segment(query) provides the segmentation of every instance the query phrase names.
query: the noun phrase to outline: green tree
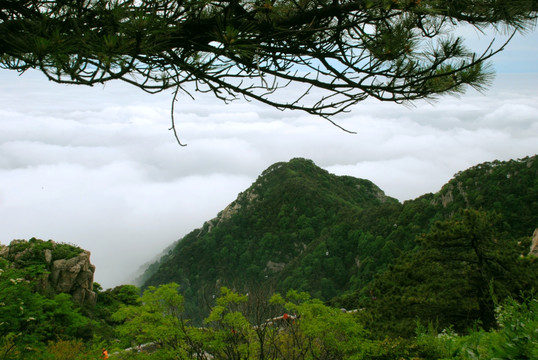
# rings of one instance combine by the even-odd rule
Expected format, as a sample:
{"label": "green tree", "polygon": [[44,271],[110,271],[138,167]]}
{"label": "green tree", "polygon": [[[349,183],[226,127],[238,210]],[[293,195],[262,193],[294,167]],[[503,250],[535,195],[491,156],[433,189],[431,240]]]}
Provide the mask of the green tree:
{"label": "green tree", "polygon": [[434,322],[441,328],[453,326],[460,331],[466,330],[477,321],[487,330],[496,327],[495,312],[495,301],[499,301],[512,294],[516,297],[521,290],[529,290],[536,285],[536,277],[526,275],[523,267],[529,266],[529,262],[520,258],[516,241],[501,229],[500,219],[497,215],[474,210],[466,210],[461,213],[443,222],[437,222],[431,231],[418,240],[421,245],[420,250],[400,259],[385,273],[375,280],[371,288],[372,295],[376,300],[370,302],[373,310],[379,315],[378,319],[382,329],[390,326],[398,335],[412,335],[416,318],[423,322]]}
{"label": "green tree", "polygon": [[209,326],[210,338],[208,345],[209,352],[216,358],[234,360],[254,358],[259,351],[259,344],[253,327],[247,318],[245,312],[246,307],[242,306],[248,302],[248,296],[239,294],[227,288],[223,287],[221,290],[221,296],[217,298],[216,303],[205,323]]}
{"label": "green tree", "polygon": [[279,330],[273,340],[274,352],[278,355],[277,359],[353,359],[358,359],[363,350],[367,333],[352,315],[325,305],[319,300],[313,299],[306,293],[300,293],[292,290],[287,293],[285,298],[277,294],[270,299],[271,303],[282,305],[286,312],[278,321]]}
{"label": "green tree", "polygon": [[[480,88],[489,82],[490,73],[485,62],[506,45],[490,46],[482,53],[475,53],[465,48],[462,38],[451,36],[458,25],[467,23],[481,30],[490,25],[511,31],[527,29],[533,25],[537,7],[535,0],[504,1],[492,0],[463,1],[445,0],[356,0],[344,1],[322,0],[206,0],[90,1],[2,0],[0,10],[0,63],[2,67],[22,72],[30,68],[40,69],[52,81],[89,85],[119,78],[152,93],[169,88],[188,91],[188,83],[194,83],[197,91],[210,92],[227,102],[241,95],[283,109],[299,109],[324,116],[335,114],[369,97],[387,101],[402,102],[462,91],[466,85]],[[280,97],[278,90],[292,83],[298,86],[297,98]]]}
{"label": "green tree", "polygon": [[[52,298],[48,298],[36,292],[34,288],[35,284],[28,272],[8,267],[8,262],[0,259],[0,359],[36,359],[44,350],[47,342],[62,339],[66,340],[79,338],[87,340],[92,338],[91,321],[80,313],[79,309],[74,303],[70,295],[66,294],[59,294]],[[32,272],[32,276],[37,275]]]}
{"label": "green tree", "polygon": [[121,323],[117,328],[119,334],[125,339],[133,341],[133,345],[137,345],[149,343],[162,344],[163,347],[161,352],[172,354],[179,353],[184,350],[184,346],[186,321],[182,318],[183,306],[183,298],[178,292],[179,285],[172,283],[156,287],[150,287],[144,291],[143,295],[140,297],[137,305],[122,306],[117,312],[112,315],[113,319]]}

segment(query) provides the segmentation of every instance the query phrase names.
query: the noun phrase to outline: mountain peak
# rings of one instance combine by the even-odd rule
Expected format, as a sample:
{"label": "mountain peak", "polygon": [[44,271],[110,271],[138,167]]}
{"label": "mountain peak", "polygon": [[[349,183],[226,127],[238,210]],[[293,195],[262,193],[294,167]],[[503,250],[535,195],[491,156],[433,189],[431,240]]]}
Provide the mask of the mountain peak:
{"label": "mountain peak", "polygon": [[319,167],[311,160],[302,158],[294,158],[286,162],[278,162],[270,166],[262,172],[255,182],[246,190],[238,194],[237,198],[218,214],[216,218],[208,222],[211,229],[218,224],[228,220],[241,211],[251,211],[253,206],[269,206],[275,209],[279,204],[300,202],[302,207],[307,201],[310,206],[316,207],[331,201],[335,207],[338,202],[357,208],[364,208],[386,202],[397,202],[396,199],[386,196],[384,192],[369,180],[354,178],[350,176],[338,176],[330,173],[326,170]]}
{"label": "mountain peak", "polygon": [[535,206],[538,197],[537,162],[532,159],[502,163],[483,164],[457,174],[441,191],[401,203],[385,195],[382,190],[369,180],[331,174],[307,159],[296,158],[286,162],[275,163],[262,172],[256,181],[213,219],[184,237],[160,262],[153,264],[143,276],[143,286],[157,285],[172,282],[180,283],[184,289],[187,311],[198,312],[197,305],[204,302],[208,292],[217,293],[220,286],[228,286],[241,291],[257,291],[261,288],[285,291],[292,289],[309,292],[315,297],[326,300],[350,291],[362,289],[399,254],[418,248],[417,237],[427,232],[435,221],[446,219],[462,209],[469,208],[494,210],[504,216],[514,236],[529,236],[538,222]]}

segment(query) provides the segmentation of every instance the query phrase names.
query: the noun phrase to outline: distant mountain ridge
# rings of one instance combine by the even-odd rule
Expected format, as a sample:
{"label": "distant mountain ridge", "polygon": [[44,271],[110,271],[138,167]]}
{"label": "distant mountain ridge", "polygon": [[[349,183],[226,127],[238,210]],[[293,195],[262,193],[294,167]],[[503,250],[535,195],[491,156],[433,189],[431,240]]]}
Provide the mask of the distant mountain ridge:
{"label": "distant mountain ridge", "polygon": [[411,251],[418,246],[415,240],[417,236],[428,231],[435,221],[446,219],[460,209],[469,208],[492,210],[501,215],[515,237],[530,237],[538,224],[538,158],[534,156],[505,162],[496,161],[481,164],[456,174],[437,194],[428,194],[402,203],[385,195],[383,191],[370,181],[347,176],[336,176],[318,167],[310,160],[298,158],[272,165],[260,175],[256,181],[213,219],[188,234],[157,262],[149,266],[140,279],[140,284],[144,287],[172,282],[181,284],[186,301],[187,310],[195,314],[219,286],[227,285],[246,292],[260,288],[284,291],[291,288],[310,292],[313,296],[326,300],[362,289],[403,252]]}

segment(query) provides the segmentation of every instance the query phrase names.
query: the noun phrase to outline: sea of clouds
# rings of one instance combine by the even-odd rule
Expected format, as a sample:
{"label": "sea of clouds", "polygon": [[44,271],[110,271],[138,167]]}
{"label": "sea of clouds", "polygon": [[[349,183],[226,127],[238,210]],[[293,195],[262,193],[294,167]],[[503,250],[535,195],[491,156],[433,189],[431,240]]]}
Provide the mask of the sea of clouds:
{"label": "sea of clouds", "polygon": [[[213,217],[251,184],[264,169],[276,162],[298,157],[308,158],[332,173],[350,175],[371,180],[389,195],[403,201],[438,190],[457,172],[481,162],[519,158],[538,153],[538,72],[525,72],[529,62],[536,64],[536,49],[531,56],[514,62],[520,68],[503,68],[508,62],[507,57],[499,57],[500,73],[491,88],[483,94],[472,90],[462,97],[444,97],[433,103],[421,102],[406,106],[366,100],[333,120],[357,134],[346,133],[322,119],[298,112],[282,112],[253,102],[239,101],[226,105],[207,95],[196,94],[195,101],[180,93],[175,112],[177,130],[186,147],[180,147],[169,129],[172,93],[151,95],[122,83],[112,83],[98,87],[67,86],[51,83],[36,71],[21,75],[0,69],[0,241],[3,245],[14,239],[40,238],[72,243],[92,251],[92,261],[97,267],[96,278],[105,288],[123,283],[144,263],[153,259],[168,245]],[[513,52],[528,54],[528,42],[515,41]]]}

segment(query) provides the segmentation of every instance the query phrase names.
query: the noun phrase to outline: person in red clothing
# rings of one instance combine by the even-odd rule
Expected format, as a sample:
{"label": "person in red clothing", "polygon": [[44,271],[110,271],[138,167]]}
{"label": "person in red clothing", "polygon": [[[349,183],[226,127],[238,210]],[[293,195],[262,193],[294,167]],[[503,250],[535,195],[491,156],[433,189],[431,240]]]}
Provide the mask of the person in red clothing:
{"label": "person in red clothing", "polygon": [[107,350],[103,348],[102,351],[102,353],[101,358],[105,360],[109,358],[108,352]]}

